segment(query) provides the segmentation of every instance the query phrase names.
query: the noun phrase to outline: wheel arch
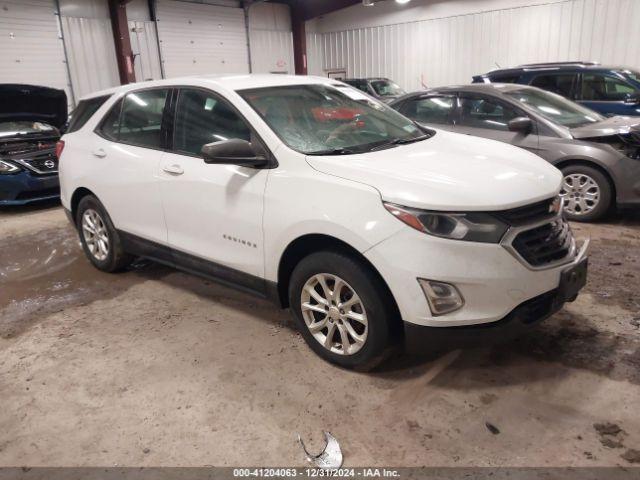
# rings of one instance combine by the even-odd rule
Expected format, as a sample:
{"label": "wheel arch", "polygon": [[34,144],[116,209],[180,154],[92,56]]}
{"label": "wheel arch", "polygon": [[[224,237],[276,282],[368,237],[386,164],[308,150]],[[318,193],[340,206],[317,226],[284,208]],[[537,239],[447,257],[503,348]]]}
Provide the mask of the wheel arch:
{"label": "wheel arch", "polygon": [[88,195],[96,196],[92,191],[87,188],[83,187],[79,187],[73,192],[70,203],[71,213],[74,223],[75,224],[77,213],[78,206],[81,200]]}
{"label": "wheel arch", "polygon": [[385,290],[391,302],[398,321],[398,326],[401,326],[399,308],[395,299],[391,291],[386,282],[376,267],[359,251],[344,241],[332,236],[324,234],[305,234],[295,239],[288,244],[281,256],[278,266],[277,280],[278,298],[280,305],[284,308],[289,307],[288,292],[291,275],[296,265],[304,258],[308,255],[320,251],[333,251],[346,254],[356,259],[360,262],[378,279]]}
{"label": "wheel arch", "polygon": [[592,168],[600,172],[608,181],[612,191],[612,201],[615,203],[617,196],[616,184],[612,175],[606,167],[599,163],[592,160],[580,158],[566,158],[554,163],[555,167],[561,170],[564,168],[571,166],[579,165]]}

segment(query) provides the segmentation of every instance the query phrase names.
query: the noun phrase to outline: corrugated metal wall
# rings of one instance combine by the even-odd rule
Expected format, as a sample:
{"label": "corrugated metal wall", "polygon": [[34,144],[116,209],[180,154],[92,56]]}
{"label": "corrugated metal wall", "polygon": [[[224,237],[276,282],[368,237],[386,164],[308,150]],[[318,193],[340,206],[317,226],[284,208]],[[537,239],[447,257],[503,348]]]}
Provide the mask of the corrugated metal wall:
{"label": "corrugated metal wall", "polygon": [[157,0],[157,20],[160,51],[166,77],[213,73],[248,73],[249,69],[246,32],[243,9],[166,0]]}
{"label": "corrugated metal wall", "polygon": [[249,15],[250,41],[252,68],[253,73],[294,73],[293,44],[289,6],[281,4],[259,3],[251,6]]}
{"label": "corrugated metal wall", "polygon": [[569,0],[559,3],[529,6],[400,24],[325,33],[310,33],[307,38],[310,73],[322,74],[331,69],[346,69],[349,77],[388,76],[408,90],[420,89],[423,84],[431,86],[470,82],[473,75],[501,66],[510,66],[532,62],[570,60],[589,60],[640,67],[640,0]]}
{"label": "corrugated metal wall", "polygon": [[71,79],[76,99],[92,92],[115,86],[120,84],[111,25],[109,18],[86,18],[61,16],[70,71]]}
{"label": "corrugated metal wall", "polygon": [[67,90],[67,94],[70,100],[71,94],[65,60],[63,43],[60,37],[58,20],[53,0],[3,0],[0,6],[0,72],[0,83],[25,83],[48,86]]}
{"label": "corrugated metal wall", "polygon": [[161,79],[162,77],[155,22],[151,21],[128,21],[132,51],[135,57],[134,66],[136,81],[143,81]]}

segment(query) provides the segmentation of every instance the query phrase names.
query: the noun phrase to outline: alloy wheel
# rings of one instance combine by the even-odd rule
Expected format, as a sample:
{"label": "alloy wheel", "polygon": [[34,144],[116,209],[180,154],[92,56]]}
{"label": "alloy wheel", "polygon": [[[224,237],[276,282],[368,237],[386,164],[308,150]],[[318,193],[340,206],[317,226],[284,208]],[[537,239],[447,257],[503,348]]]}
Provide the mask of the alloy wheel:
{"label": "alloy wheel", "polygon": [[92,256],[99,261],[103,261],[108,257],[109,251],[109,238],[105,223],[96,210],[88,209],[83,213],[82,220],[82,231],[85,242]]}
{"label": "alloy wheel", "polygon": [[560,196],[564,198],[564,208],[567,213],[577,216],[586,215],[596,208],[600,200],[600,188],[595,180],[586,174],[580,173],[572,173],[564,177]]}
{"label": "alloy wheel", "polygon": [[326,349],[334,353],[342,355],[352,355],[359,351],[365,344],[368,332],[368,323],[366,311],[362,301],[354,289],[346,282],[338,276],[327,273],[319,273],[308,279],[302,290],[301,297],[301,307],[303,318],[307,327],[315,339]]}

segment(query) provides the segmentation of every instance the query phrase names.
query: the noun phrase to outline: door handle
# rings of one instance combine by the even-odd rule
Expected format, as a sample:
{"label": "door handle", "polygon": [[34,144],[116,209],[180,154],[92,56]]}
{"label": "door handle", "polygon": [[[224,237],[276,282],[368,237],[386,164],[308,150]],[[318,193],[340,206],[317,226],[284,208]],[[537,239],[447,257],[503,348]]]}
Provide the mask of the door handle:
{"label": "door handle", "polygon": [[92,152],[95,157],[102,158],[106,157],[107,154],[104,149],[100,148],[98,149],[97,149]]}
{"label": "door handle", "polygon": [[174,165],[165,166],[164,165],[163,170],[167,173],[174,175],[182,175],[184,172],[183,168],[180,165],[176,164],[172,164]]}

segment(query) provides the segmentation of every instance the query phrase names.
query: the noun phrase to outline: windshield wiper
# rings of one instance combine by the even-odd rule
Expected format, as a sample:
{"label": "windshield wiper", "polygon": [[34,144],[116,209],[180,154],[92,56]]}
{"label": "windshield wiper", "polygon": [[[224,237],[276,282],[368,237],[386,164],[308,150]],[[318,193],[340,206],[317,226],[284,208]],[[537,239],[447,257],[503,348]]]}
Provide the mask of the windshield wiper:
{"label": "windshield wiper", "polygon": [[410,138],[397,138],[372,147],[369,151],[375,151],[387,148],[398,145],[404,145],[421,141],[425,140],[431,137],[431,135],[426,134],[418,137]]}
{"label": "windshield wiper", "polygon": [[357,153],[351,149],[347,148],[332,148],[334,149],[329,149],[316,151],[307,153],[307,155],[318,155],[316,156],[325,155],[348,155]]}

